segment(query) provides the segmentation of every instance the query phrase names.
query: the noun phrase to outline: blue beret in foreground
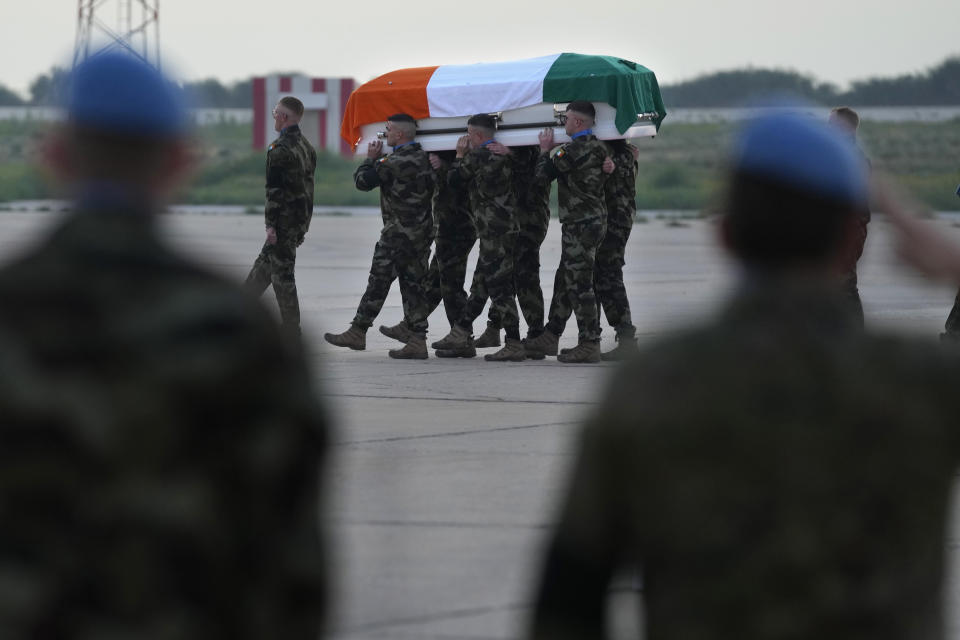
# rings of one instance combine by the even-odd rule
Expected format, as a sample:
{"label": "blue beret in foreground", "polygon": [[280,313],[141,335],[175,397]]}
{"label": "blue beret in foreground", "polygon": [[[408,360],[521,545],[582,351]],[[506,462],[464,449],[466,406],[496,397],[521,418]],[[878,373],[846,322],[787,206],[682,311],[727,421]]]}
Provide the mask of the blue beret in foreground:
{"label": "blue beret in foreground", "polygon": [[129,54],[117,52],[102,52],[92,56],[76,67],[71,75],[66,108],[69,119],[78,124],[108,131],[151,137],[170,137],[183,132],[186,126],[186,113],[180,90],[156,69]]}
{"label": "blue beret in foreground", "polygon": [[734,169],[774,180],[780,183],[852,204],[865,204],[868,196],[868,171],[866,162],[854,142],[826,123],[795,111],[779,111],[761,115],[748,122],[740,133],[734,147],[733,162]]}

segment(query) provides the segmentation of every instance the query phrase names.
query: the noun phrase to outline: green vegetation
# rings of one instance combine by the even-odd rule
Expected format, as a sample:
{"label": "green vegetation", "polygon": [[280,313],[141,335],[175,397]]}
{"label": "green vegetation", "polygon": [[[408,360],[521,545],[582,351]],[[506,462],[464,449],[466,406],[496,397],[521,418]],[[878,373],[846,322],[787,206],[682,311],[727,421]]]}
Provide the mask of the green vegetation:
{"label": "green vegetation", "polygon": [[[733,127],[727,124],[671,124],[668,117],[657,138],[642,141],[637,188],[638,208],[648,210],[703,210],[715,207],[723,179],[723,154]],[[864,123],[860,136],[875,169],[893,175],[935,210],[957,210],[960,206],[954,191],[960,179],[960,121],[940,123]],[[195,145],[197,168],[194,178],[175,199],[179,202],[202,204],[238,204],[251,214],[262,214],[264,179],[264,152],[251,149],[251,131],[249,125],[221,124],[198,130]],[[34,161],[47,124],[33,122],[0,122],[0,202],[53,197]],[[317,204],[336,206],[377,206],[378,192],[359,192],[353,185],[352,174],[359,161],[320,153],[316,194]]]}
{"label": "green vegetation", "polygon": [[661,87],[664,101],[669,107],[740,107],[756,96],[787,93],[824,105],[848,104],[858,106],[936,106],[960,104],[960,57],[953,57],[922,73],[883,78],[870,78],[852,82],[849,90],[841,90],[832,84],[818,82],[815,78],[792,70],[740,69],[710,73],[688,81]]}

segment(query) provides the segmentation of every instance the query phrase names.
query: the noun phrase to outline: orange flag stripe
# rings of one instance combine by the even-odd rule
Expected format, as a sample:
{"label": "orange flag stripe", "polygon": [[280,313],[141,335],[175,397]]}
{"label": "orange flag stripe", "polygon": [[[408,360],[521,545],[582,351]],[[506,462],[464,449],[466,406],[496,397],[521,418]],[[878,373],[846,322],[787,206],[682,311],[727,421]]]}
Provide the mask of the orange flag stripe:
{"label": "orange flag stripe", "polygon": [[361,137],[361,127],[366,124],[385,121],[388,116],[397,113],[406,113],[416,119],[422,119],[430,116],[427,95],[427,84],[438,66],[401,69],[382,75],[358,87],[349,97],[344,113],[341,129],[341,137],[355,149]]}

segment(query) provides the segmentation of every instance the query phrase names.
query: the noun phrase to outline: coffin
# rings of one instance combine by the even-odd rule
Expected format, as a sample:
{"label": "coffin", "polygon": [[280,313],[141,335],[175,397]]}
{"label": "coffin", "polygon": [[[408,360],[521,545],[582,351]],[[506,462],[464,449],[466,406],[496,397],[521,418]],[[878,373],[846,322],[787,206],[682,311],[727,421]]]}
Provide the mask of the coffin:
{"label": "coffin", "polygon": [[466,121],[472,115],[482,113],[494,114],[498,124],[497,139],[509,146],[538,144],[537,134],[545,127],[553,127],[556,141],[560,143],[570,140],[564,132],[561,118],[570,100],[589,100],[597,108],[597,122],[593,132],[602,139],[651,137],[655,135],[666,113],[654,73],[640,64],[614,57],[564,53],[514,61],[402,69],[382,75],[360,86],[351,94],[345,109],[340,135],[360,154],[366,154],[367,143],[382,136],[387,117],[395,113],[407,113],[419,121],[417,141],[427,150],[454,149],[458,138],[466,132]]}

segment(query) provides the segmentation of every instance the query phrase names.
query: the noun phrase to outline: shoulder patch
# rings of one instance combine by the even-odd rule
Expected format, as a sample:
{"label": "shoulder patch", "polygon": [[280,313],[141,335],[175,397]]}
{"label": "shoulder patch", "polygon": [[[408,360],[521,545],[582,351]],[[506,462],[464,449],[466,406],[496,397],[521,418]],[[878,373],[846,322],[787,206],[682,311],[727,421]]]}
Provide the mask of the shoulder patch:
{"label": "shoulder patch", "polygon": [[268,150],[273,150],[276,145],[274,144],[276,143],[273,143],[269,145]]}
{"label": "shoulder patch", "polygon": [[379,163],[383,163],[387,161],[388,157],[389,156],[384,156],[377,161]]}
{"label": "shoulder patch", "polygon": [[557,157],[563,157],[565,154],[565,149],[561,148],[556,154]]}

